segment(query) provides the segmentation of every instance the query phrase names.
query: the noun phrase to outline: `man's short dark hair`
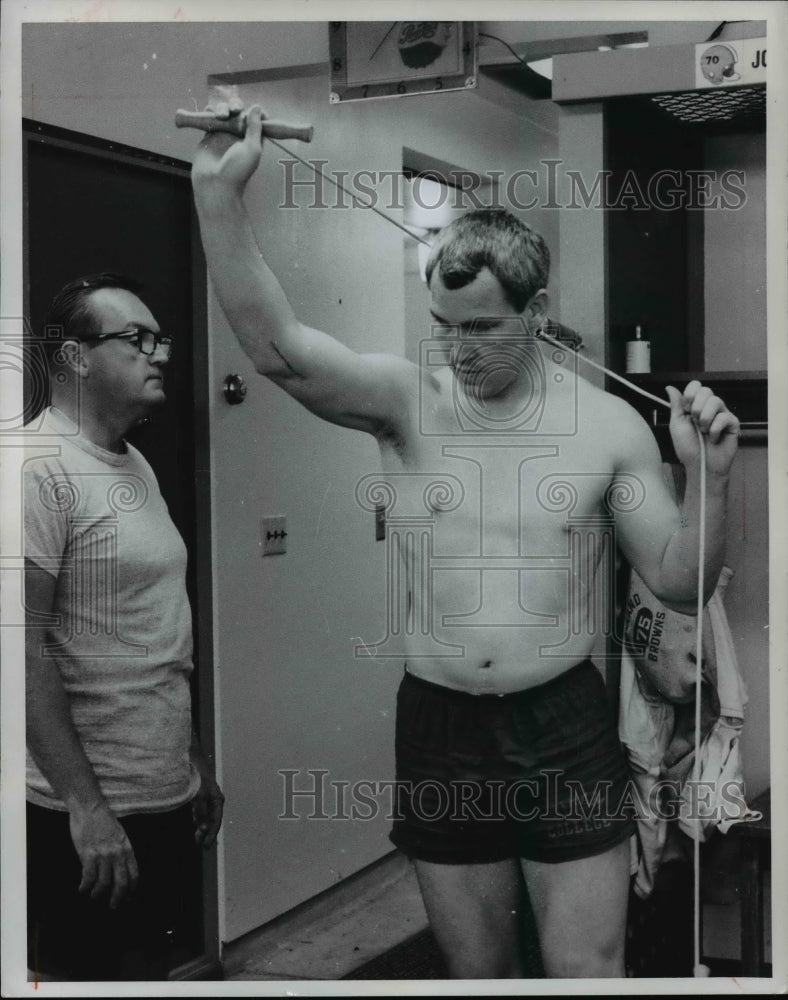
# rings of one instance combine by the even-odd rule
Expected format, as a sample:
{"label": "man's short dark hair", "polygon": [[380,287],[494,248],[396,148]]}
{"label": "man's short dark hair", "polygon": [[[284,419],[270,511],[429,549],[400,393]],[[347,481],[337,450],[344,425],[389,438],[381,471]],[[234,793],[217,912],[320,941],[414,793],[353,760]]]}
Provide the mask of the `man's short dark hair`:
{"label": "man's short dark hair", "polygon": [[443,283],[450,290],[461,288],[473,281],[483,268],[488,268],[501,284],[506,300],[518,313],[522,312],[534,294],[547,285],[550,262],[549,251],[542,237],[507,211],[483,209],[465,214],[439,232],[425,267],[428,285],[436,265]]}
{"label": "man's short dark hair", "polygon": [[89,300],[92,293],[103,288],[119,288],[138,295],[142,288],[141,283],[122,274],[111,272],[102,272],[77,278],[64,286],[53,299],[44,321],[43,340],[49,359],[61,343],[67,340],[74,339],[78,340],[92,333],[98,332],[96,321],[91,309]]}

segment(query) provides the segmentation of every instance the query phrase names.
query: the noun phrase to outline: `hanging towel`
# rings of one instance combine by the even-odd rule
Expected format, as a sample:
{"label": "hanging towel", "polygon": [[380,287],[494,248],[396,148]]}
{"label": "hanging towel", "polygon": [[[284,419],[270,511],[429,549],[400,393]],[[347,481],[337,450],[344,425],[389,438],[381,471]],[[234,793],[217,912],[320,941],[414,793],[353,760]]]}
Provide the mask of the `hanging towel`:
{"label": "hanging towel", "polygon": [[734,571],[724,566],[717,587],[704,612],[701,699],[700,779],[697,788],[693,781],[695,730],[694,688],[695,678],[696,618],[666,609],[632,570],[625,619],[625,648],[623,652],[620,687],[619,734],[629,759],[637,805],[637,850],[633,852],[634,890],[642,899],[650,895],[661,862],[670,821],[675,820],[686,835],[705,841],[716,828],[725,833],[733,823],[756,817],[746,806],[740,744],[747,694],[740,674],[722,599]]}

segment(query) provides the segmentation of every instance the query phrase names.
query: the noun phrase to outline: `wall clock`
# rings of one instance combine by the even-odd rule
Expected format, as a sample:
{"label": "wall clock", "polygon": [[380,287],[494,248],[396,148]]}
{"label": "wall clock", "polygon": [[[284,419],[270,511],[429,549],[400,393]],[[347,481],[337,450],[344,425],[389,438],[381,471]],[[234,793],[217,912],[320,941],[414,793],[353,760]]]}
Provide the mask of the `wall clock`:
{"label": "wall clock", "polygon": [[366,21],[362,22],[329,22],[330,82],[330,103],[472,88],[476,86],[477,64],[476,31],[475,22],[415,21]]}

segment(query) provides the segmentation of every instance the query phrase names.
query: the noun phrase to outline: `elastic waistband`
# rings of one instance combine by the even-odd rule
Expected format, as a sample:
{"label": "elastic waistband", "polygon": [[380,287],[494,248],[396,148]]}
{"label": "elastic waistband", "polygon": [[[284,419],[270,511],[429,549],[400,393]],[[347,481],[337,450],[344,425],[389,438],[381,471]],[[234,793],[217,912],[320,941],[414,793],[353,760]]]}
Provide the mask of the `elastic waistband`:
{"label": "elastic waistband", "polygon": [[499,702],[503,700],[534,696],[548,693],[552,688],[561,686],[571,678],[587,672],[589,668],[597,670],[590,658],[586,658],[546,682],[515,691],[498,694],[494,693],[476,694],[436,683],[414,675],[407,668],[405,662],[404,673],[408,683],[440,694],[445,698],[460,700],[471,700],[477,702],[486,700]]}

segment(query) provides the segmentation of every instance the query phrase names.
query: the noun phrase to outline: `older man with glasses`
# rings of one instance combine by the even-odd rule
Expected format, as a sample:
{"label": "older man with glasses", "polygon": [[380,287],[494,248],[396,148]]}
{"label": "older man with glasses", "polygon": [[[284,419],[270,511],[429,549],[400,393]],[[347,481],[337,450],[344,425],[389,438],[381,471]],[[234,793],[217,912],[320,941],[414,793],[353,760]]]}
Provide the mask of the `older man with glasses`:
{"label": "older man with glasses", "polygon": [[191,614],[185,586],[186,548],[170,517],[149,463],[123,436],[164,402],[164,372],[173,344],[138,295],[139,285],[123,276],[105,273],[73,281],[56,295],[45,323],[52,403],[31,433],[25,472],[25,581],[26,599],[28,961],[32,976],[44,980],[107,980],[166,979],[191,907],[200,905],[195,879],[197,845],[212,846],[221,824],[223,797],[192,736],[189,678],[193,667]]}

